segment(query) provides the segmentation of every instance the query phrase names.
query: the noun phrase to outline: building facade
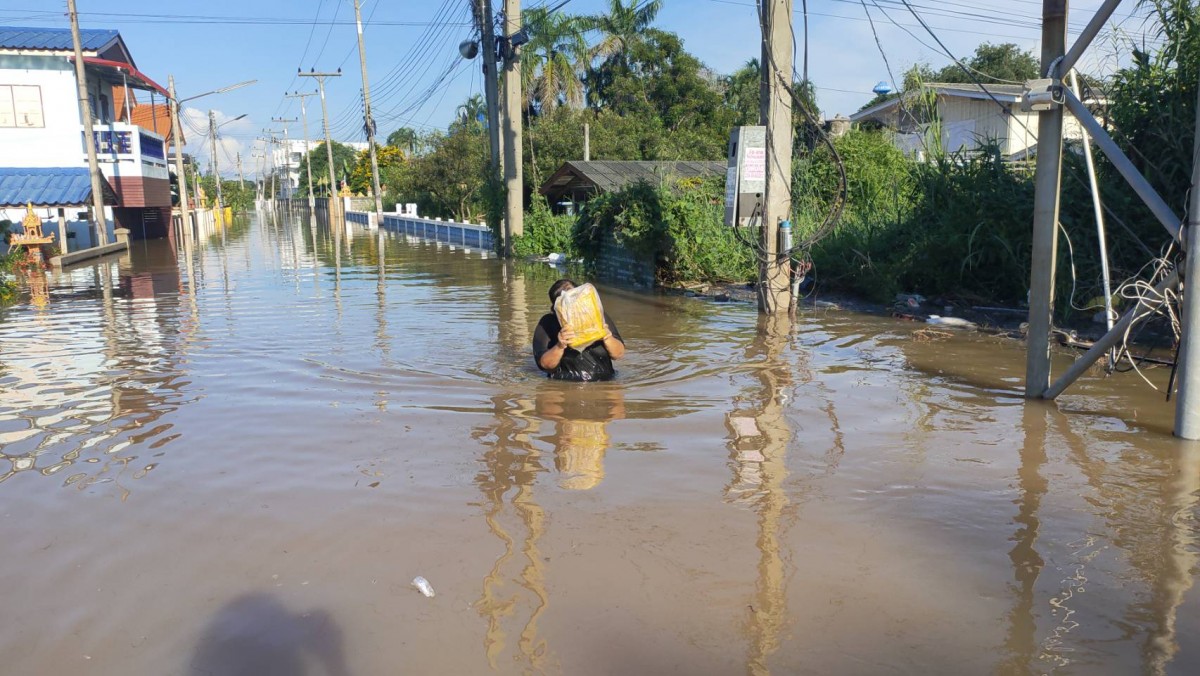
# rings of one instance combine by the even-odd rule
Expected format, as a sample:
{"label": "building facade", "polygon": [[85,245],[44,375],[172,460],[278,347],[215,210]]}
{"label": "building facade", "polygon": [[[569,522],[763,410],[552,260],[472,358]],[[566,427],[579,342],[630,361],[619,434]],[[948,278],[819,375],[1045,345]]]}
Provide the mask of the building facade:
{"label": "building facade", "polygon": [[[126,228],[135,239],[167,236],[172,202],[165,135],[122,120],[128,119],[114,102],[134,100],[134,91],[149,92],[166,102],[167,92],[139,71],[118,31],[81,29],[80,33],[100,171],[116,196],[115,204],[106,208],[110,242],[113,228]],[[73,44],[70,29],[0,27],[0,149],[0,168],[56,170],[66,176],[88,166],[75,72]],[[36,205],[44,219],[55,219],[57,209],[71,209],[71,217],[90,206],[90,188],[86,200],[76,204]],[[1,204],[2,217],[17,221],[23,204]],[[85,248],[77,241],[69,249]]]}

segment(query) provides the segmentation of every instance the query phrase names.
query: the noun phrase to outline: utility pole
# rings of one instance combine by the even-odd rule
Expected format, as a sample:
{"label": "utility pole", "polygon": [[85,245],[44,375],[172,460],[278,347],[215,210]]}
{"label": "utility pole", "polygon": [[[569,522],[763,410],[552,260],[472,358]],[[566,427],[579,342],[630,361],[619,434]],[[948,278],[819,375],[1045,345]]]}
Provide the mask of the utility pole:
{"label": "utility pole", "polygon": [[308,203],[310,211],[315,208],[315,201],[313,193],[313,187],[311,167],[311,153],[307,123],[306,106],[306,98],[317,94],[313,93],[301,93],[297,92],[286,96],[288,98],[299,98],[301,102],[302,121],[304,137],[305,156],[308,190]]}
{"label": "utility pole", "polygon": [[[80,115],[82,119],[86,152],[88,159],[93,205],[93,218],[97,232],[97,242],[101,245],[108,245],[107,225],[104,207],[104,194],[102,188],[103,179],[99,168],[93,124],[93,119],[83,58],[76,6],[75,0],[68,0],[68,8],[74,51]],[[59,242],[65,252],[66,242]]]}
{"label": "utility pole", "polygon": [[369,154],[372,173],[372,185],[376,215],[382,215],[382,202],[378,163],[375,144],[375,126],[371,111],[371,103],[365,52],[360,6],[360,0],[354,0],[357,29],[357,36],[363,85],[364,114],[365,128],[367,134]]}
{"label": "utility pole", "polygon": [[522,88],[520,66],[520,46],[512,45],[511,39],[521,28],[520,0],[504,0],[504,33],[505,39],[504,86],[504,173],[506,189],[504,256],[512,256],[513,237],[523,235],[523,183],[522,148]]}
{"label": "utility pole", "polygon": [[192,226],[190,219],[187,191],[187,184],[182,155],[182,134],[179,119],[179,106],[174,83],[173,75],[169,75],[169,109],[172,128],[171,132],[174,149],[175,164],[178,184],[179,201],[182,227],[187,238],[192,235]]}
{"label": "utility pole", "polygon": [[239,188],[244,188],[244,176],[242,166],[242,162],[240,156],[240,150],[236,154],[236,162],[237,170],[239,178]]}
{"label": "utility pole", "polygon": [[482,69],[485,86],[485,94],[487,110],[492,177],[498,177],[500,168],[501,140],[500,133],[496,43],[494,32],[494,17],[491,0],[478,0],[477,21],[481,34]]}
{"label": "utility pole", "polygon": [[[1182,330],[1178,362],[1178,394],[1176,400],[1175,434],[1183,439],[1194,440],[1200,439],[1200,337],[1195,333],[1200,326],[1200,136],[1196,136],[1193,149],[1192,183],[1189,195],[1185,240],[1186,250],[1186,273],[1184,278]],[[1198,91],[1198,105],[1196,115],[1196,129],[1200,134],[1200,91]]]}
{"label": "utility pole", "polygon": [[585,122],[584,126],[583,159],[585,162],[590,161],[590,124]]}
{"label": "utility pole", "polygon": [[790,231],[791,209],[791,179],[793,128],[791,83],[794,52],[792,17],[793,0],[765,0],[762,5],[763,47],[765,57],[761,67],[762,82],[760,108],[761,122],[766,128],[766,185],[761,223],[763,259],[759,261],[758,297],[760,314],[772,314],[788,312],[790,304],[790,285],[788,277],[788,254],[780,244],[781,224]]}
{"label": "utility pole", "polygon": [[[1053,105],[1047,110],[1039,111],[1033,223],[1031,273],[1029,305],[1025,394],[1026,398],[1041,398],[1051,383],[1050,333],[1053,319],[1055,274],[1061,178],[1063,111],[1062,105]],[[1066,53],[1067,0],[1043,0],[1041,74],[1057,79],[1056,64]]]}
{"label": "utility pole", "polygon": [[283,133],[284,139],[283,143],[284,151],[284,161],[286,181],[286,197],[289,201],[293,198],[294,192],[294,187],[292,183],[290,161],[291,149],[288,131],[288,124],[297,121],[295,118],[271,118],[273,122],[277,122],[283,124]]}
{"label": "utility pole", "polygon": [[224,213],[222,189],[222,183],[219,171],[217,152],[217,127],[215,119],[215,113],[211,108],[209,112],[210,132],[210,140],[212,156],[211,159],[211,166],[216,188],[216,219],[224,225]]}
{"label": "utility pole", "polygon": [[330,134],[325,91],[325,77],[341,77],[340,67],[336,73],[319,73],[312,71],[308,73],[298,72],[299,76],[316,78],[319,86],[319,94],[321,102],[324,132],[327,155],[329,179],[329,216],[331,224],[340,223],[340,207],[333,162],[332,145]]}

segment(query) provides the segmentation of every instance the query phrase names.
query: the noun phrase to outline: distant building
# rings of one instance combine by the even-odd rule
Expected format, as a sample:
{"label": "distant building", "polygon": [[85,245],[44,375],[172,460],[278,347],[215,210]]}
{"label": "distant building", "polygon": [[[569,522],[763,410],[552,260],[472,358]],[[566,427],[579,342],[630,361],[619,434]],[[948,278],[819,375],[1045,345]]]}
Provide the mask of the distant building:
{"label": "distant building", "polygon": [[554,211],[574,213],[576,207],[597,194],[617,190],[640,181],[655,183],[672,176],[681,178],[702,177],[725,177],[727,166],[725,162],[711,161],[567,161],[541,187],[539,192],[546,196]]}
{"label": "distant building", "polygon": [[[0,164],[7,181],[0,217],[19,222],[26,202],[34,202],[44,220],[57,220],[58,209],[70,209],[68,220],[91,203],[90,180],[81,194],[80,169],[86,173],[87,157],[83,142],[71,31],[67,29],[0,26]],[[101,171],[116,200],[106,210],[110,227],[126,227],[136,239],[168,235],[172,205],[165,135],[124,120],[125,106],[113,106],[120,92],[121,101],[132,100],[132,89],[167,99],[166,90],[139,71],[119,33],[114,30],[81,29],[80,34]],[[92,245],[85,226],[76,230],[71,249]]]}
{"label": "distant building", "polygon": [[[1037,142],[1038,113],[1020,110],[1023,85],[987,84],[986,88],[973,84],[926,83],[919,91],[909,92],[861,110],[850,116],[850,121],[861,126],[869,123],[879,125],[894,132],[894,144],[907,155],[916,159],[925,159],[930,148],[939,145],[944,152],[972,151],[992,141],[998,145],[1001,155],[1008,159],[1026,159],[1032,154]],[[1071,115],[1064,116],[1064,137],[1082,139],[1082,129]],[[920,96],[932,95],[937,104],[934,112],[920,101]]]}
{"label": "distant building", "polygon": [[[281,138],[270,156],[272,163],[267,172],[274,171],[279,181],[279,193],[281,198],[291,198],[300,186],[300,177],[306,174],[305,160],[306,146],[304,139],[289,138],[286,145]],[[336,141],[333,143],[344,145],[360,152],[367,150],[369,145],[365,142],[342,142]],[[307,149],[323,149],[324,139],[309,139]],[[321,176],[313,176],[313,184],[321,184]]]}

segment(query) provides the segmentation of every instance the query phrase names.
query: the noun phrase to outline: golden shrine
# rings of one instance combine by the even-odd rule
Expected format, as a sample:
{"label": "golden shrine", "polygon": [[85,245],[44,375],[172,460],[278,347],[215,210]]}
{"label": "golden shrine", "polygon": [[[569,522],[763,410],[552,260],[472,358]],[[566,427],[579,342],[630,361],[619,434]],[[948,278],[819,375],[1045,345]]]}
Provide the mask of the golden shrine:
{"label": "golden shrine", "polygon": [[34,213],[31,203],[27,203],[27,213],[22,222],[24,233],[11,235],[10,246],[14,249],[19,246],[25,248],[28,260],[40,262],[42,258],[42,246],[54,243],[54,234],[45,235],[42,230],[42,219]]}

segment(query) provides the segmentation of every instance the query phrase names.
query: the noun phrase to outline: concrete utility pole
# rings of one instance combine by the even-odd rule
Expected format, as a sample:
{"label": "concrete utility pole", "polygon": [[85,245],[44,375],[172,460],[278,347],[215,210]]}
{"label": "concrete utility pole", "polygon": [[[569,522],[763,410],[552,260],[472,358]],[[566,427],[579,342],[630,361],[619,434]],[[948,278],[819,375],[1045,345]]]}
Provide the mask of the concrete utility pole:
{"label": "concrete utility pole", "polygon": [[273,122],[281,123],[283,126],[283,133],[284,161],[286,181],[286,198],[290,201],[294,195],[294,185],[293,187],[290,171],[290,161],[291,149],[288,131],[288,124],[298,120],[295,118],[271,118]]}
{"label": "concrete utility pole", "polygon": [[299,98],[301,102],[302,124],[304,134],[306,171],[308,188],[308,205],[310,210],[315,209],[315,200],[313,192],[313,187],[311,167],[311,151],[307,124],[306,105],[306,99],[317,94],[313,93],[301,93],[297,92],[286,96],[288,98]]}
{"label": "concrete utility pole", "polygon": [[330,191],[329,202],[329,216],[331,224],[340,222],[340,207],[333,162],[332,145],[330,134],[325,91],[325,77],[341,77],[340,67],[336,73],[298,72],[299,76],[316,78],[319,86],[319,94],[321,102],[324,132],[327,154]]}
{"label": "concrete utility pole", "polygon": [[[1031,271],[1027,341],[1027,360],[1025,394],[1026,398],[1041,398],[1051,384],[1050,333],[1053,319],[1055,271],[1057,248],[1057,228],[1060,199],[1062,149],[1063,106],[1055,105],[1039,112],[1036,168]],[[1043,0],[1043,15],[1041,65],[1042,74],[1055,77],[1058,72],[1051,72],[1066,51],[1067,0]]]}
{"label": "concrete utility pole", "polygon": [[216,219],[223,223],[224,215],[221,181],[218,165],[217,148],[217,126],[215,120],[215,112],[210,109],[209,114],[210,127],[211,161],[211,167],[216,187]]}
{"label": "concrete utility pole", "polygon": [[381,188],[375,142],[375,126],[371,111],[371,103],[363,35],[360,5],[360,0],[354,0],[357,29],[357,36],[363,85],[364,117],[372,174],[372,184],[375,208],[377,214],[382,215],[382,205]]}
{"label": "concrete utility pole", "polygon": [[185,236],[190,237],[192,233],[192,226],[190,219],[187,191],[187,184],[182,155],[182,134],[179,119],[179,106],[172,74],[168,77],[170,98],[169,107],[172,128],[171,132],[174,149],[175,166],[177,176],[181,223]]}
{"label": "concrete utility pole", "polygon": [[[103,177],[99,169],[93,123],[93,115],[88,94],[88,88],[82,52],[82,47],[75,0],[68,0],[68,10],[71,27],[75,59],[75,67],[78,91],[80,115],[82,119],[85,145],[88,159],[93,205],[93,218],[97,232],[97,241],[99,245],[108,244],[107,225],[104,207],[104,194],[102,188]],[[66,242],[60,242],[65,252]]]}
{"label": "concrete utility pole", "polygon": [[589,123],[584,123],[583,159],[585,162],[590,160],[590,127]]}
{"label": "concrete utility pole", "polygon": [[521,28],[520,0],[504,0],[504,34],[506,38],[507,53],[504,65],[504,173],[506,188],[504,255],[511,256],[513,237],[523,235],[523,176],[522,153],[522,88],[520,66],[520,47],[511,45],[511,39]]}
{"label": "concrete utility pole", "polygon": [[491,0],[478,0],[478,12],[477,19],[481,34],[482,69],[485,86],[485,95],[487,108],[489,140],[491,155],[491,168],[494,176],[499,176],[501,147],[496,47],[494,31],[494,17]]}
{"label": "concrete utility pole", "polygon": [[780,223],[791,220],[791,176],[793,136],[791,83],[794,52],[792,17],[793,0],[767,0],[762,4],[763,44],[764,59],[760,69],[763,86],[759,89],[763,97],[760,103],[761,122],[766,128],[767,141],[766,158],[766,187],[762,220],[762,248],[764,259],[760,261],[758,292],[759,310],[763,315],[787,312],[790,305],[789,262],[783,254],[779,239]]}
{"label": "concrete utility pole", "polygon": [[1197,135],[1194,140],[1191,190],[1189,194],[1186,234],[1186,272],[1184,277],[1182,331],[1178,364],[1178,394],[1176,400],[1175,434],[1183,439],[1200,440],[1200,336],[1196,335],[1200,317],[1200,91],[1198,91],[1198,105],[1196,113],[1196,125]]}

